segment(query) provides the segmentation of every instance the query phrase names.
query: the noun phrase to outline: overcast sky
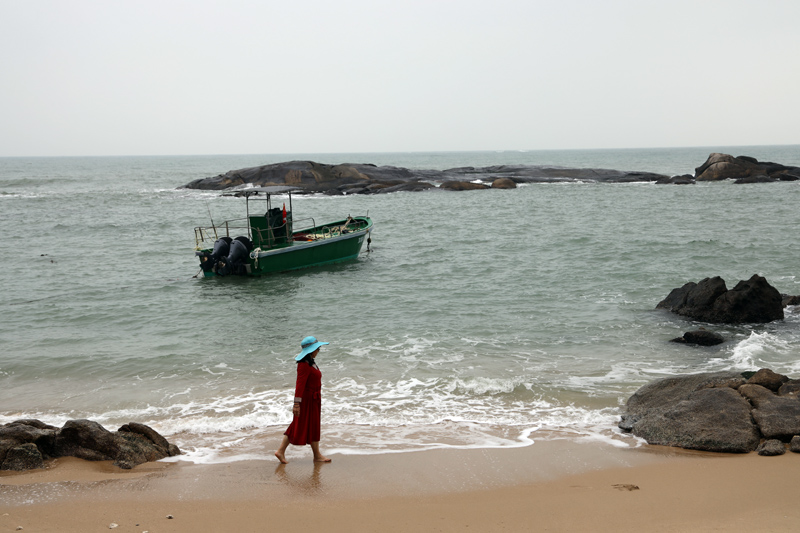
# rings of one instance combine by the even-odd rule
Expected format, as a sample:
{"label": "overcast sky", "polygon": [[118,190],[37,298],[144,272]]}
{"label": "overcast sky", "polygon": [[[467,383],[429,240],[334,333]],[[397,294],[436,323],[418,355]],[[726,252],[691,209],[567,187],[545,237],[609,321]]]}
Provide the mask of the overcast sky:
{"label": "overcast sky", "polygon": [[800,0],[596,0],[592,1],[478,0],[304,0],[220,1],[0,0],[0,156],[209,154],[514,150],[787,144],[800,144]]}

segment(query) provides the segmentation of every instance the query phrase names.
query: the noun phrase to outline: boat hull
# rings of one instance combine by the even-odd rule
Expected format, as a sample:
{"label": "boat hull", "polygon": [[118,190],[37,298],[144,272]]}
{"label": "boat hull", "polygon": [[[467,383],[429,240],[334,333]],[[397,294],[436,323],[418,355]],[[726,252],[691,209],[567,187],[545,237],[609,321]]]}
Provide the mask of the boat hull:
{"label": "boat hull", "polygon": [[250,261],[252,274],[259,275],[296,270],[311,267],[339,263],[357,258],[368,235],[370,230],[365,230],[356,233],[335,237],[321,241],[302,243],[295,243],[291,246],[263,252],[254,253]]}

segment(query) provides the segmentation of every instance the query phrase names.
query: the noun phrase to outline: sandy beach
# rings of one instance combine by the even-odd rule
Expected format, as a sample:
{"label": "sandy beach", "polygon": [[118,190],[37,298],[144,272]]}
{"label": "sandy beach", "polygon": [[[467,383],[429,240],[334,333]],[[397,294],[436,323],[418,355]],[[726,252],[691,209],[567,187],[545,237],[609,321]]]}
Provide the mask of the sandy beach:
{"label": "sandy beach", "polygon": [[0,531],[38,531],[81,532],[109,530],[147,532],[238,531],[387,531],[795,531],[798,518],[796,474],[800,471],[800,457],[790,453],[777,457],[697,453],[668,448],[646,446],[636,449],[620,449],[598,444],[552,441],[516,449],[448,450],[364,456],[333,455],[331,464],[313,464],[309,455],[282,466],[275,461],[259,460],[212,465],[181,463],[148,463],[126,472],[104,462],[92,463],[74,459],[59,459],[46,470],[0,476]]}

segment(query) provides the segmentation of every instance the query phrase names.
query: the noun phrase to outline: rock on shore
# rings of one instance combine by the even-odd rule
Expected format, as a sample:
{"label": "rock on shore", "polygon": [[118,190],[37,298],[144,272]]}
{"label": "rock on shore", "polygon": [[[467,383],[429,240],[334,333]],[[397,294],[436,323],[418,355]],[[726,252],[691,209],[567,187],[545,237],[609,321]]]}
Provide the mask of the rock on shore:
{"label": "rock on shore", "polygon": [[134,422],[122,426],[115,432],[110,432],[97,423],[89,420],[71,420],[66,422],[61,429],[33,419],[16,421],[0,426],[0,470],[22,470],[43,468],[45,459],[70,456],[92,461],[103,460],[112,460],[117,467],[128,469],[145,462],[154,461],[181,453],[177,446],[168,442],[165,438],[148,426]]}
{"label": "rock on shore", "polygon": [[[733,372],[723,372],[676,376],[655,381],[642,387],[628,399],[619,427],[623,430],[645,439],[650,444],[672,446],[705,451],[743,453],[754,451],[765,440],[776,440],[787,444],[800,436],[800,380],[793,380],[767,369],[762,369],[750,375]],[[763,454],[775,454],[775,443],[769,443]]]}

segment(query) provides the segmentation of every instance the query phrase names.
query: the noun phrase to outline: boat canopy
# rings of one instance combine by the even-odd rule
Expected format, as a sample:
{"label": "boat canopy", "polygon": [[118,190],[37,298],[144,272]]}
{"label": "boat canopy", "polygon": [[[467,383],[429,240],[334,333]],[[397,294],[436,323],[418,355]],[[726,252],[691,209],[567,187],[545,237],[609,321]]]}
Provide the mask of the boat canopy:
{"label": "boat canopy", "polygon": [[301,190],[300,188],[292,186],[270,186],[266,187],[257,187],[244,189],[234,192],[232,196],[249,198],[251,196],[255,196],[261,193],[267,196],[274,194],[290,193],[294,191]]}

